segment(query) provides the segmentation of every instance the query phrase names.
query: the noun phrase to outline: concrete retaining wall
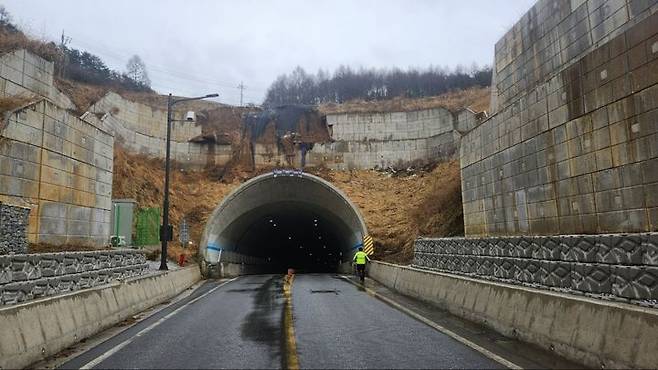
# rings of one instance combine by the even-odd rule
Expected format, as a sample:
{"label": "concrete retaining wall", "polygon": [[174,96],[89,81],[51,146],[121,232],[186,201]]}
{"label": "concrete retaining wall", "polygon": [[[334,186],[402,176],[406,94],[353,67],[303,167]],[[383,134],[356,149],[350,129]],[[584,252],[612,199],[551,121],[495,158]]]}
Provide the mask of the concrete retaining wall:
{"label": "concrete retaining wall", "polygon": [[658,354],[655,350],[655,345],[658,341],[658,310],[620,303],[615,303],[535,289],[476,279],[374,261],[369,268],[369,275],[381,283],[401,293],[424,301],[462,317],[487,326],[509,337],[536,344],[574,361],[596,368],[654,368],[658,363]]}
{"label": "concrete retaining wall", "polygon": [[54,244],[71,244],[97,246],[107,244],[110,230],[110,219],[113,159],[113,137],[90,123],[72,115],[67,111],[46,100],[42,100],[16,110],[5,116],[7,125],[1,133],[0,148],[0,201],[31,208],[28,236],[30,242]]}
{"label": "concrete retaining wall", "polygon": [[[492,112],[513,102],[526,92],[542,84],[554,76],[556,72],[573,63],[579,58],[618,36],[642,19],[655,12],[657,2],[653,0],[574,0],[568,1],[540,0],[495,44],[495,78],[493,82],[497,95],[492,106]],[[602,58],[605,53],[598,55]]]}
{"label": "concrete retaining wall", "polygon": [[[404,166],[414,161],[441,160],[452,158],[456,153],[459,146],[459,134],[455,131],[457,118],[451,111],[440,108],[406,112],[329,114],[326,119],[333,142],[325,144],[316,144],[307,155],[307,164],[312,165],[323,164],[339,170],[397,166]],[[474,114],[466,110],[459,113],[465,120]]]}
{"label": "concrete retaining wall", "polygon": [[26,253],[28,245],[27,236],[27,230],[29,222],[29,218],[30,208],[14,206],[0,202],[0,255],[18,253]]}
{"label": "concrete retaining wall", "polygon": [[69,99],[53,86],[53,63],[23,50],[19,50],[0,56],[0,95],[5,96],[20,95],[34,97],[33,103],[5,112],[0,137],[0,201],[31,208],[27,239],[33,243],[72,244],[99,246],[108,242],[110,223],[110,202],[112,183],[113,137],[92,121],[75,117],[69,110],[75,108]]}
{"label": "concrete retaining wall", "polygon": [[115,281],[146,274],[149,268],[143,252],[132,250],[107,250],[103,251],[50,253],[36,254],[16,254],[5,256],[0,256],[0,306],[19,303],[35,299],[79,290],[109,283]]}
{"label": "concrete retaining wall", "polygon": [[103,330],[150,307],[173,297],[200,280],[200,274],[197,266],[128,280],[64,295],[39,300],[23,304],[0,308],[0,368],[22,368],[56,353],[79,341]]}
{"label": "concrete retaining wall", "polygon": [[44,97],[58,106],[67,109],[75,109],[76,107],[69,98],[55,87],[53,82],[54,64],[36,55],[22,49],[10,52],[0,56],[0,96],[30,96],[35,95]]}
{"label": "concrete retaining wall", "polygon": [[[125,99],[114,92],[110,92],[90,107],[89,111],[99,115],[106,130],[113,133],[122,146],[132,152],[146,155],[155,158],[165,158],[167,112],[150,106]],[[193,143],[188,141],[202,133],[202,127],[194,122],[188,122],[184,120],[184,112],[174,112],[172,126],[171,157],[187,168],[197,169],[202,168],[208,163],[222,165],[228,162],[232,153],[231,145]]]}
{"label": "concrete retaining wall", "polygon": [[548,235],[658,231],[658,127],[655,122],[658,114],[658,6],[656,1],[583,0],[565,1],[541,0],[496,46],[496,83],[498,94],[498,113],[461,138],[462,193],[466,235]]}

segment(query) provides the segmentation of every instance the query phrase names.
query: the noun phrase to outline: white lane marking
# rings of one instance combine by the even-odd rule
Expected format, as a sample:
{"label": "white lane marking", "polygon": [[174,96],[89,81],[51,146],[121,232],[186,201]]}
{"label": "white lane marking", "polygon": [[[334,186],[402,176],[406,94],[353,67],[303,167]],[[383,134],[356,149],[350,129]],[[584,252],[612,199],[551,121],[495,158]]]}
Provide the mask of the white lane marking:
{"label": "white lane marking", "polygon": [[131,343],[135,339],[145,334],[153,329],[191,304],[203,298],[229,283],[239,278],[235,277],[218,285],[200,296],[195,298],[158,320],[154,323],[143,329],[132,337],[122,342],[104,353],[98,357],[82,366],[80,369],[91,369],[97,365]]}
{"label": "white lane marking", "polygon": [[[469,340],[425,317],[380,294],[369,288],[362,286],[368,293],[376,298],[381,300],[399,310],[421,322],[451,337],[461,343],[479,352],[485,356],[493,360],[510,369],[522,369],[524,368],[504,358]],[[355,285],[360,286],[344,275],[340,277]]]}

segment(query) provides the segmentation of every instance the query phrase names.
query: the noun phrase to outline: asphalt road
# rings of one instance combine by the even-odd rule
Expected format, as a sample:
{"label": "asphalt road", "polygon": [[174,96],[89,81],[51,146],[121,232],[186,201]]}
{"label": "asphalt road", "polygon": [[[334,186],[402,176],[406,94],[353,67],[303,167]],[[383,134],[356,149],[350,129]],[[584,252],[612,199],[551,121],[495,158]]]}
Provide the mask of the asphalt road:
{"label": "asphalt road", "polygon": [[[163,310],[64,364],[63,368],[93,367],[98,368],[276,368],[287,367],[295,361],[303,368],[500,368],[499,364],[449,337],[372,297],[357,287],[336,276],[307,274],[296,276],[292,288],[292,298],[287,300],[283,292],[282,275],[245,276],[220,286],[218,281],[210,281],[203,285],[191,296]],[[286,319],[292,313],[293,320]]]}

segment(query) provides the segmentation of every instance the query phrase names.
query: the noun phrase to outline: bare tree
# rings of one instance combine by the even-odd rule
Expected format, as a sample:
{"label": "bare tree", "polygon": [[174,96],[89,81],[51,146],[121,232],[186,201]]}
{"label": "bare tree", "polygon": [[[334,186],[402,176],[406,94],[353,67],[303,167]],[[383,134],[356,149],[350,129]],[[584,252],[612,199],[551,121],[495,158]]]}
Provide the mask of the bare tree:
{"label": "bare tree", "polygon": [[314,104],[326,102],[340,103],[354,99],[377,100],[388,99],[399,96],[410,97],[417,97],[436,96],[451,90],[468,88],[474,86],[489,86],[491,82],[492,70],[489,66],[479,67],[475,63],[468,70],[462,66],[458,66],[453,69],[430,66],[424,69],[412,68],[404,70],[398,68],[386,69],[362,68],[356,70],[344,65],[339,66],[332,75],[323,70],[319,70],[316,75],[306,73],[302,67],[296,67],[291,74],[285,74],[278,76],[268,89],[264,104],[269,106],[287,104]]}
{"label": "bare tree", "polygon": [[145,64],[142,60],[138,55],[133,55],[129,60],[127,64],[127,76],[131,79],[137,83],[150,88],[151,82],[148,76],[147,70]]}

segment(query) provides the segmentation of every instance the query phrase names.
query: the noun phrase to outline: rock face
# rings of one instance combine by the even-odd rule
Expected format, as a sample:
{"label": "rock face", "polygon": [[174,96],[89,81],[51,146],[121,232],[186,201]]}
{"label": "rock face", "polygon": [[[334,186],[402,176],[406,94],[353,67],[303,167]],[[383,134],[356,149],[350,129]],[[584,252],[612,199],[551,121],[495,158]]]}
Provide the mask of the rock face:
{"label": "rock face", "polygon": [[14,206],[0,202],[0,255],[19,253],[26,253],[28,244],[27,235],[27,230],[28,226],[30,209],[22,207]]}

